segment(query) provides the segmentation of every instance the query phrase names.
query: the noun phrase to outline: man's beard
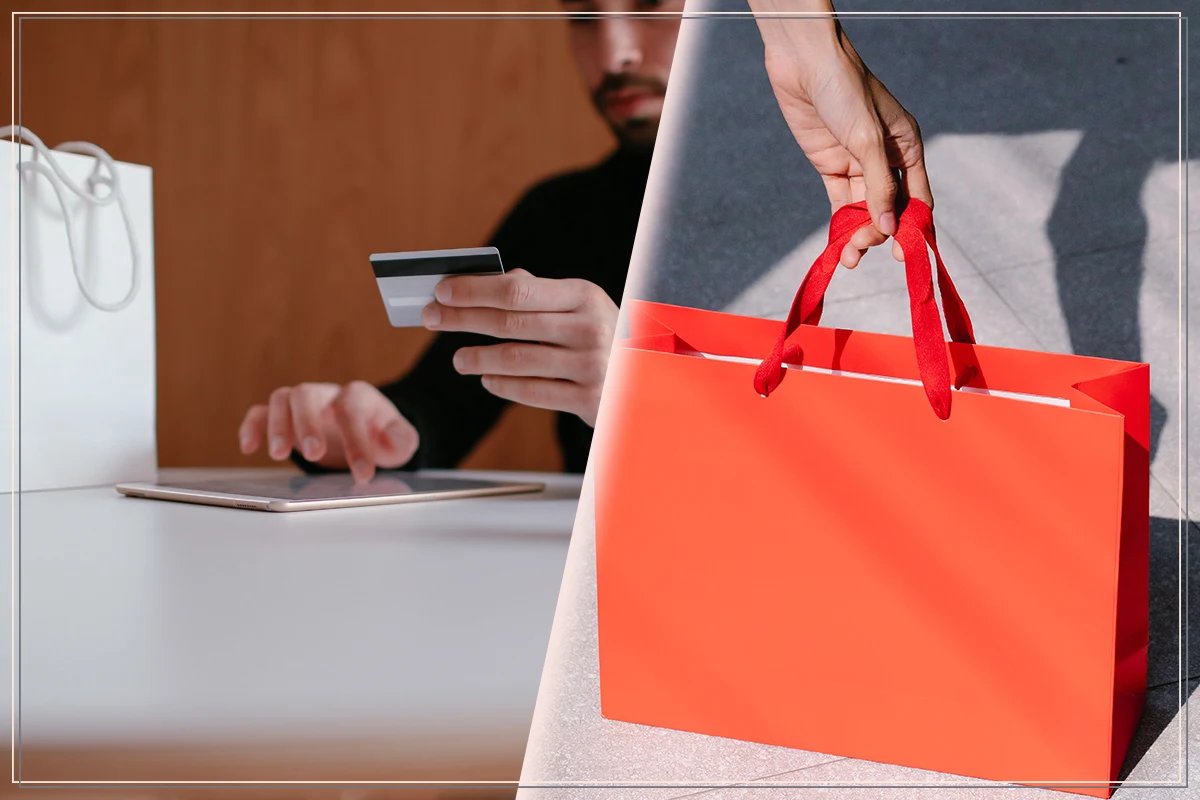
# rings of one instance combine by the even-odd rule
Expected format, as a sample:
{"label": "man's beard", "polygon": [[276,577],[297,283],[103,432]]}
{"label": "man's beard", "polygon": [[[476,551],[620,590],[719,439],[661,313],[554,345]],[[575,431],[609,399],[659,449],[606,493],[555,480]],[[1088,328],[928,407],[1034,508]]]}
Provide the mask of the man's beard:
{"label": "man's beard", "polygon": [[594,105],[609,125],[623,149],[648,152],[652,151],[659,124],[659,117],[632,117],[619,123],[611,119],[606,110],[605,97],[608,93],[626,89],[644,89],[659,97],[665,96],[666,85],[662,80],[634,74],[622,74],[606,73],[602,82],[593,94]]}
{"label": "man's beard", "polygon": [[649,154],[653,150],[658,129],[658,119],[640,118],[631,118],[621,125],[614,124],[609,120],[609,126],[618,140],[621,149],[635,153],[644,153]]}

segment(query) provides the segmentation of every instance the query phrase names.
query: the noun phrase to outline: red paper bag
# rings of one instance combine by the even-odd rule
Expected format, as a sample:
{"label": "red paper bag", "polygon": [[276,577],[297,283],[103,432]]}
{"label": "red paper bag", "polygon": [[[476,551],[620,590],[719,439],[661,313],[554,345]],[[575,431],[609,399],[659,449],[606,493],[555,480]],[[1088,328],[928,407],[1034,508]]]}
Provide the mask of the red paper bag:
{"label": "red paper bag", "polygon": [[944,342],[926,244],[937,254],[930,209],[910,200],[895,236],[903,247],[915,331],[913,339],[813,326],[844,242],[869,219],[862,203],[840,209],[831,224],[830,245],[805,280],[785,323],[639,301],[625,301],[631,334],[614,349],[594,451],[601,705],[607,718],[1108,798],[1144,705],[1148,631],[1149,365],[975,345],[968,316],[937,256],[938,281],[952,342]]}

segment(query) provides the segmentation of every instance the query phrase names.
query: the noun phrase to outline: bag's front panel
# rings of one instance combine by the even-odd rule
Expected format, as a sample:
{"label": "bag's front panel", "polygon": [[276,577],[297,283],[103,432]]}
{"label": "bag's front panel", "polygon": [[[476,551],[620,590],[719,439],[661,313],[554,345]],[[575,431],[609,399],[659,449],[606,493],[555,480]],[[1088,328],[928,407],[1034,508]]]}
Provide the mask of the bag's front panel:
{"label": "bag's front panel", "polygon": [[1122,432],[1121,417],[975,395],[957,394],[951,419],[938,421],[920,387],[793,371],[769,399],[750,389],[754,366],[618,348],[613,368],[620,376],[597,473],[597,541],[602,709],[611,718],[1008,781],[1108,780]]}

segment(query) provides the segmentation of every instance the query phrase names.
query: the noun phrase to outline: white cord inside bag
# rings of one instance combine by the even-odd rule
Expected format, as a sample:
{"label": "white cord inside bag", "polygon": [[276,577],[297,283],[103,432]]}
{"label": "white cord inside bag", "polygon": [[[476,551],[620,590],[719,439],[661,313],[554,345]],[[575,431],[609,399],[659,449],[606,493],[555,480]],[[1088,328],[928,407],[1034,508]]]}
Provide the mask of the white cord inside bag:
{"label": "white cord inside bag", "polygon": [[[21,161],[15,165],[19,171],[32,170],[46,176],[53,188],[64,217],[69,251],[76,283],[84,297],[92,306],[101,311],[114,312],[124,309],[135,299],[140,285],[140,259],[132,223],[120,185],[114,161],[107,152],[93,144],[85,142],[67,142],[57,145],[53,150],[94,156],[95,164],[83,187],[75,183],[61,168],[50,149],[30,130],[21,126],[0,126],[0,138],[22,139],[33,146],[38,157],[44,160]],[[97,208],[116,203],[121,213],[128,237],[132,262],[130,286],[126,294],[118,302],[107,302],[100,299],[89,289],[81,271],[81,263],[76,249],[71,220],[64,193],[64,188]],[[102,196],[96,192],[99,186],[107,186],[108,192]],[[108,171],[106,175],[101,170],[102,166]]]}

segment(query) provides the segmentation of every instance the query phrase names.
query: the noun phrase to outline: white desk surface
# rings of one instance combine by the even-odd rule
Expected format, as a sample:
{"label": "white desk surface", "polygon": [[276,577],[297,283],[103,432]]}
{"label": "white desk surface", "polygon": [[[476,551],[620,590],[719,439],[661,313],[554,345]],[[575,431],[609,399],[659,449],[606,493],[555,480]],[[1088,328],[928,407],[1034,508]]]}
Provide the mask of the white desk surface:
{"label": "white desk surface", "polygon": [[[464,472],[472,476],[533,478],[548,484],[546,493],[375,507],[276,514],[122,497],[110,487],[21,494],[19,498],[19,727],[22,752],[171,751],[173,763],[192,764],[183,753],[239,747],[329,755],[340,747],[353,749],[361,767],[364,750],[389,742],[379,761],[408,779],[436,761],[444,766],[436,780],[475,757],[505,772],[476,779],[515,781],[524,750],[578,498],[578,476]],[[364,777],[320,774],[320,758],[310,756],[240,763],[233,780],[347,779]],[[114,775],[113,760],[80,758],[100,773],[71,778],[127,780],[145,775]],[[248,471],[164,470],[164,477],[223,477]],[[38,761],[25,758],[24,780],[60,780],[65,776],[31,774]],[[188,779],[193,776],[162,775],[159,762],[153,780]],[[3,516],[8,519],[13,495],[3,495]],[[3,595],[11,597],[7,567]],[[9,615],[3,615],[4,637],[9,635]]]}

